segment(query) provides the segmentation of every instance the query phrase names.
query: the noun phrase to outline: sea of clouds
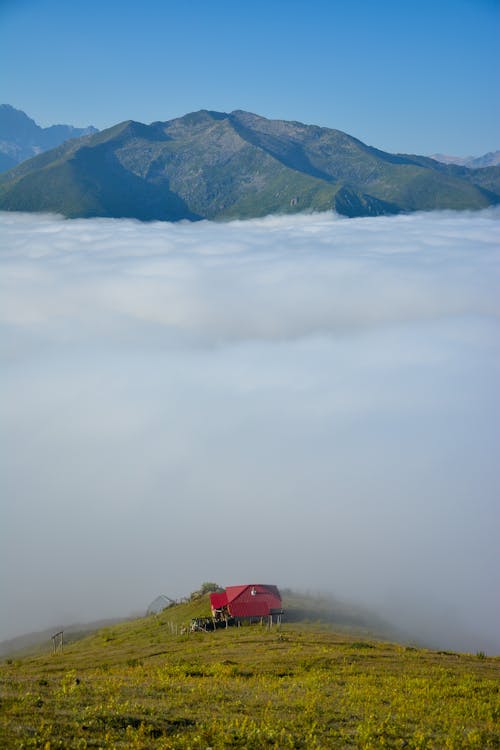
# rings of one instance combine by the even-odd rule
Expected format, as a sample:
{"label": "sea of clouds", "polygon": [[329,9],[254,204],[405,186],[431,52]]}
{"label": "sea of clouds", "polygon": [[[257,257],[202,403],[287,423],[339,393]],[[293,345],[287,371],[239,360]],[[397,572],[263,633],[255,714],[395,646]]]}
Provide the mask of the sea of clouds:
{"label": "sea of clouds", "polygon": [[1,591],[0,639],[47,626],[143,610],[156,595],[183,596],[208,579],[227,585],[260,581],[337,595],[367,605],[415,638],[439,647],[500,652],[499,553],[500,340],[499,247],[500,211],[492,209],[474,213],[427,213],[385,218],[343,219],[329,213],[226,223],[149,223],[113,219],[67,220],[51,215],[0,214],[1,495],[0,518]]}

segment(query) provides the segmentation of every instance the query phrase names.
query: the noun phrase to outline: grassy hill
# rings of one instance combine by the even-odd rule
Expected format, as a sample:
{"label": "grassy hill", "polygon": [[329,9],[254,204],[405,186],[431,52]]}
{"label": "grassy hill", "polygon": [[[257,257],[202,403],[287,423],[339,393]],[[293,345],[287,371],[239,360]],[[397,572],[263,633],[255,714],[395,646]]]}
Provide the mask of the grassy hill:
{"label": "grassy hill", "polygon": [[250,218],[275,213],[292,213],[333,209],[346,216],[367,216],[418,210],[447,209],[476,209],[500,202],[500,167],[491,167],[487,176],[483,170],[443,164],[425,157],[389,154],[369,146],[341,131],[294,122],[274,121],[243,111],[228,113],[201,111],[173,120],[149,125],[128,121],[93,135],[71,141],[26,162],[0,176],[0,209],[20,211],[54,211],[69,217],[110,216],[154,220]]}
{"label": "grassy hill", "polygon": [[[7,748],[170,748],[188,749],[259,748],[498,748],[500,658],[429,651],[338,631],[324,618],[319,622],[289,621],[279,628],[256,625],[211,632],[181,633],[177,626],[208,612],[208,597],[202,597],[143,619],[113,625],[66,647],[63,654],[47,654],[7,660],[0,666],[1,705],[0,746]],[[291,612],[310,607],[303,599],[289,597]]]}
{"label": "grassy hill", "polygon": [[[349,605],[334,598],[330,595],[315,595],[295,592],[287,589],[281,591],[286,612],[286,623],[314,623],[335,628],[338,631],[345,631],[351,634],[360,634],[389,639],[394,639],[401,635],[396,630],[373,613],[358,606]],[[64,640],[67,646],[108,627],[122,626],[132,633],[136,628],[140,634],[146,633],[148,624],[152,621],[149,617],[142,619],[137,617],[118,618],[66,625],[57,624],[46,630],[30,633],[0,642],[0,658],[25,658],[46,653],[52,649],[51,637],[55,632],[64,630]],[[209,617],[211,613],[209,597],[200,590],[192,593],[189,599],[171,605],[163,611],[162,618],[167,617],[169,625],[177,628],[188,627],[193,618]]]}

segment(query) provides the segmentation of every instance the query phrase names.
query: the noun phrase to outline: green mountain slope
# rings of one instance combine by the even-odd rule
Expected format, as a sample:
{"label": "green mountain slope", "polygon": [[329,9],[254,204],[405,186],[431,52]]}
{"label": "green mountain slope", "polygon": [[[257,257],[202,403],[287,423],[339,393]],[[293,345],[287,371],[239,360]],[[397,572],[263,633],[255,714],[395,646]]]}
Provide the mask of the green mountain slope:
{"label": "green mountain slope", "polygon": [[68,217],[93,216],[133,217],[144,220],[213,219],[246,218],[270,214],[333,209],[347,216],[375,215],[417,210],[481,208],[500,201],[500,167],[474,170],[440,163],[426,157],[393,155],[375,149],[340,131],[293,122],[273,121],[242,111],[223,113],[201,111],[170,121],[146,125],[129,121],[99,133],[70,142],[23,163],[0,177],[0,209],[20,211],[55,211]]}

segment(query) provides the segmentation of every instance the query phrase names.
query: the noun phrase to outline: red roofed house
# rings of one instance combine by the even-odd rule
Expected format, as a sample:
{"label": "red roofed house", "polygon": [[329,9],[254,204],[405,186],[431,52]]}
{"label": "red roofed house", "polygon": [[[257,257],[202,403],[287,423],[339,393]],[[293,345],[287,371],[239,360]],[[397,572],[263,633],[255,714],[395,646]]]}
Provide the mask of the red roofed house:
{"label": "red roofed house", "polygon": [[224,592],[210,594],[212,614],[215,620],[220,620],[229,618],[242,619],[269,617],[271,622],[274,615],[280,620],[283,613],[281,597],[278,589],[275,585],[252,584],[250,585],[232,586],[226,587]]}

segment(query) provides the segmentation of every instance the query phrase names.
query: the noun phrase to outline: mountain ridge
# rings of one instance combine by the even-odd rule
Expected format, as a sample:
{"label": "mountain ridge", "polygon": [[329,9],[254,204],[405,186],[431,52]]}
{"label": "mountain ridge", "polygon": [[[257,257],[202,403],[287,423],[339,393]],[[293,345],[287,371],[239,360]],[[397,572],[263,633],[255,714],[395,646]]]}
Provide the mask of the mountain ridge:
{"label": "mountain ridge", "polygon": [[470,168],[484,168],[494,166],[498,166],[500,163],[500,150],[495,150],[476,157],[471,156],[463,157],[441,154],[433,154],[430,158],[446,164],[453,164]]}
{"label": "mountain ridge", "polygon": [[77,138],[99,132],[92,126],[81,128],[64,124],[56,124],[45,128],[40,126],[24,112],[15,108],[8,104],[0,104],[0,172],[4,171],[13,167],[17,164],[41,153],[56,147],[68,139]]}
{"label": "mountain ridge", "polygon": [[371,216],[419,210],[448,209],[478,209],[500,202],[500,167],[476,169],[444,164],[424,156],[388,153],[372,147],[341,131],[293,121],[271,120],[239,109],[229,113],[202,110],[168,121],[157,121],[147,125],[129,119],[105,130],[66,142],[0,175],[0,209],[19,211],[52,211],[68,217],[105,216],[155,220],[205,219],[218,220],[250,218],[276,213],[331,210],[347,216]]}

